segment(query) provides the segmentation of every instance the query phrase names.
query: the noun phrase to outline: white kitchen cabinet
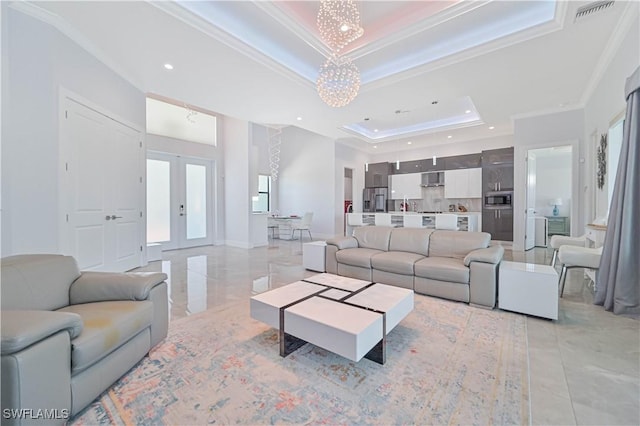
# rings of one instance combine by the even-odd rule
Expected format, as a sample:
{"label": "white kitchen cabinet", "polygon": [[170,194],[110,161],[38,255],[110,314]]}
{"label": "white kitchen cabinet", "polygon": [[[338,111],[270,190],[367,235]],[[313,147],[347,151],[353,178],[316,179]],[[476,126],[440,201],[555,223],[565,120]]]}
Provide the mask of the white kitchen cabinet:
{"label": "white kitchen cabinet", "polygon": [[473,198],[482,198],[482,168],[472,168],[470,169],[463,169],[449,170],[445,171],[445,184],[444,197],[450,199]]}
{"label": "white kitchen cabinet", "polygon": [[390,182],[391,192],[390,199],[401,199],[405,198],[410,199],[422,199],[421,177],[421,173],[412,173],[408,174],[390,175]]}

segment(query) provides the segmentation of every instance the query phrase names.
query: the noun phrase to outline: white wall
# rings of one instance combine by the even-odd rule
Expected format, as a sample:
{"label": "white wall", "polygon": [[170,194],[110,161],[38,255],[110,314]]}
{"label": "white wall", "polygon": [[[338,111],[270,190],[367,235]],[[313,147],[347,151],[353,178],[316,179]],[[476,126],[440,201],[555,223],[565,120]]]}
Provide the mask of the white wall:
{"label": "white wall", "polygon": [[63,87],[142,129],[145,125],[145,95],[54,28],[7,6],[7,2],[2,2],[3,97],[2,162],[2,256],[31,252],[59,252],[58,182],[59,118],[59,89]]}
{"label": "white wall", "polygon": [[572,187],[571,196],[572,200],[571,225],[573,235],[580,227],[584,228],[584,223],[577,206],[581,205],[581,166],[578,159],[582,157],[580,140],[583,135],[584,124],[583,109],[573,109],[534,116],[514,119],[514,229],[513,250],[524,251],[524,245],[527,171],[526,158],[528,150],[533,149],[568,145],[572,145]]}
{"label": "white wall", "polygon": [[225,244],[232,246],[246,248],[252,248],[250,230],[250,215],[252,211],[250,189],[250,169],[249,165],[250,151],[250,133],[251,125],[247,121],[226,117],[221,126],[221,144],[224,148],[224,170],[223,175],[225,223]]}
{"label": "white wall", "polygon": [[336,191],[342,196],[342,184],[337,190],[335,173],[336,167],[335,144],[332,139],[292,126],[284,129],[282,137],[280,173],[276,184],[279,192],[278,206],[281,214],[295,214],[302,215],[306,212],[314,212],[311,232],[314,238],[328,238],[335,235]]}
{"label": "white wall", "polygon": [[344,169],[347,168],[353,169],[352,181],[353,201],[353,212],[362,212],[362,197],[365,179],[365,173],[364,168],[366,162],[371,161],[367,154],[342,144],[337,143],[335,146],[335,180],[336,184],[334,201],[336,208],[334,216],[334,231],[335,235],[343,235],[345,217],[343,212],[344,210]]}
{"label": "white wall", "polygon": [[553,207],[550,202],[558,198],[562,199],[563,204],[558,206],[559,212],[559,216],[570,216],[572,202],[571,198],[572,194],[572,182],[571,169],[567,166],[571,164],[572,156],[571,152],[564,152],[551,156],[544,155],[536,157],[536,203],[535,208],[538,216],[553,216]]}
{"label": "white wall", "polygon": [[[624,111],[626,104],[624,89],[626,80],[640,64],[640,25],[638,16],[640,4],[636,2],[631,2],[629,11],[618,29],[621,33],[619,47],[610,51],[608,56],[603,57],[603,61],[606,65],[602,74],[602,78],[596,86],[586,101],[584,110],[585,118],[584,139],[588,142],[586,148],[586,168],[587,178],[585,182],[587,192],[590,196],[584,206],[584,214],[588,223],[596,217],[605,216],[608,210],[608,196],[607,183],[601,191],[595,186],[596,164],[596,153],[594,143],[599,143],[600,134],[606,133],[615,118]],[[590,140],[593,133],[597,136],[594,141]],[[608,170],[607,178],[611,175]]]}

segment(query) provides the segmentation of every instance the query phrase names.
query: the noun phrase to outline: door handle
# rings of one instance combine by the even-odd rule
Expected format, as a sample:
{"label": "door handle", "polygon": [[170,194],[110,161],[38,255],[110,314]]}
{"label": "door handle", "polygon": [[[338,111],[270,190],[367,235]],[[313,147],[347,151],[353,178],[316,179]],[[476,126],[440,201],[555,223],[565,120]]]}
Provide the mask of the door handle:
{"label": "door handle", "polygon": [[117,219],[122,218],[121,216],[111,215],[111,220],[113,220]]}
{"label": "door handle", "polygon": [[184,214],[185,209],[183,204],[181,204],[180,207],[180,211],[179,215],[182,216],[184,216],[185,212]]}

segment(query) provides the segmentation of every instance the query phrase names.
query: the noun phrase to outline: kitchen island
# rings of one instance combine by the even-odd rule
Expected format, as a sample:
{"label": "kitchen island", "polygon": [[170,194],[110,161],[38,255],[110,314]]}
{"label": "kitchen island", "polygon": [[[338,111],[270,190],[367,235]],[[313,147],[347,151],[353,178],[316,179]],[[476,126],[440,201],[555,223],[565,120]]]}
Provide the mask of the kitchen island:
{"label": "kitchen island", "polygon": [[[436,216],[439,214],[454,214],[458,216],[458,227],[460,231],[481,231],[481,212],[432,213],[404,212],[399,212],[375,213],[347,213],[347,223],[362,223],[365,225],[376,225],[413,228],[426,228],[435,229]],[[347,225],[346,230],[346,235],[351,235],[354,227]],[[354,220],[350,220],[350,215],[358,216]],[[361,218],[361,222],[357,220]]]}

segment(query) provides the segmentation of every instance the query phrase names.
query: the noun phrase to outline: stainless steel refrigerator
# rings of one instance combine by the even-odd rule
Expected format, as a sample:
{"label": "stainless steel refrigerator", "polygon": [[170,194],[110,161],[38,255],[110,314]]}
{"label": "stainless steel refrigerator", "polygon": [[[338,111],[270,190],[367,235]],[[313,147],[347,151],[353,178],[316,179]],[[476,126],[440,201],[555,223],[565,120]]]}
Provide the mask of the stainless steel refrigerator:
{"label": "stainless steel refrigerator", "polygon": [[388,188],[379,188],[363,188],[363,212],[386,212],[387,208]]}

